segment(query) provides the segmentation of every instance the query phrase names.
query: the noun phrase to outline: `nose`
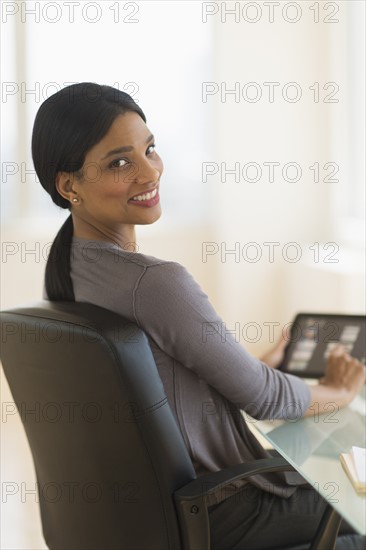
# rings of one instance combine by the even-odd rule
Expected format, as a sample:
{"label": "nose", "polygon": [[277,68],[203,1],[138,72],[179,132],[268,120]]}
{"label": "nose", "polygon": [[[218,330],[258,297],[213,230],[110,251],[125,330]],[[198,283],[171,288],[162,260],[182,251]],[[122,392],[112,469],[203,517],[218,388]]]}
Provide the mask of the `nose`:
{"label": "nose", "polygon": [[161,172],[156,165],[156,163],[153,164],[148,158],[144,157],[138,164],[136,168],[135,177],[135,181],[140,184],[155,183],[160,179]]}

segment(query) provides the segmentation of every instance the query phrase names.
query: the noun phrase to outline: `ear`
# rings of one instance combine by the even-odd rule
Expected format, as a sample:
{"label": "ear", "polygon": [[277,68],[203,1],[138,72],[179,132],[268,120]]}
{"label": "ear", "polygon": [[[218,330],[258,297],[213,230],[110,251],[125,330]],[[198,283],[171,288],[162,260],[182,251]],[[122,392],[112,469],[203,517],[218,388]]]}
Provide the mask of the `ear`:
{"label": "ear", "polygon": [[58,172],[56,176],[56,180],[55,184],[58,192],[63,198],[71,203],[73,198],[77,197],[77,193],[74,189],[74,175],[70,173],[64,172]]}

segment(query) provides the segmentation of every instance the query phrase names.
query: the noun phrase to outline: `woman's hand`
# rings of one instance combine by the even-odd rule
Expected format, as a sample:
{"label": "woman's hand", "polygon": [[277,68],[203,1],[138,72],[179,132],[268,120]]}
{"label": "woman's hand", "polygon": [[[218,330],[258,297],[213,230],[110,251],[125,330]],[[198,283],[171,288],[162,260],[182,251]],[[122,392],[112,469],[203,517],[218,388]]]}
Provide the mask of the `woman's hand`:
{"label": "woman's hand", "polygon": [[260,360],[272,368],[276,368],[280,366],[283,361],[285,348],[288,342],[287,340],[283,335],[276,345],[267,353],[260,358]]}
{"label": "woman's hand", "polygon": [[329,403],[336,404],[340,407],[344,407],[350,403],[361,389],[366,380],[366,367],[358,360],[350,356],[345,350],[343,346],[337,346],[329,356],[326,366],[325,374],[323,378],[319,380],[319,385],[309,386],[311,397],[311,403],[304,416],[313,415],[315,410],[320,413],[327,412]]}
{"label": "woman's hand", "polygon": [[327,363],[324,377],[319,380],[319,383],[336,389],[343,389],[348,392],[354,397],[361,389],[366,380],[366,367],[357,359],[351,356],[347,353],[342,345],[338,345],[329,356]]}

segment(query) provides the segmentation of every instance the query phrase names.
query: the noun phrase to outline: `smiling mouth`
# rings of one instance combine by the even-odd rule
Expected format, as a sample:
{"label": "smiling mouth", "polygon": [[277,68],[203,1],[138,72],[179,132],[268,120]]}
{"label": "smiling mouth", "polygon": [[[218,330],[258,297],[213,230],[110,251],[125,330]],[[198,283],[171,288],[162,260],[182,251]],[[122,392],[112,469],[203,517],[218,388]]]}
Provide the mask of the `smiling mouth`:
{"label": "smiling mouth", "polygon": [[129,204],[133,204],[135,206],[148,207],[152,207],[159,203],[160,199],[158,191],[158,187],[155,188],[155,189],[150,192],[146,193],[142,193],[138,195],[136,195],[130,199],[128,201]]}
{"label": "smiling mouth", "polygon": [[132,201],[140,201],[138,202],[149,200],[155,197],[157,193],[157,188],[156,188],[151,192],[150,192],[143,194],[137,195],[131,198],[129,202]]}

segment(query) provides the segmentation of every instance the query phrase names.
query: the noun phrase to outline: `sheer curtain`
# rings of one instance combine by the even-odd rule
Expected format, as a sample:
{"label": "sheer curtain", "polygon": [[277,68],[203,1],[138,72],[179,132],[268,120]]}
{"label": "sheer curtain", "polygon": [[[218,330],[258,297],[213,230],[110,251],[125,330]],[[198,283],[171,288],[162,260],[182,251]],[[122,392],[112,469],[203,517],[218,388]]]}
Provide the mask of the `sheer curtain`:
{"label": "sheer curtain", "polygon": [[37,2],[25,1],[21,2],[6,2],[3,11],[3,62],[2,109],[3,113],[2,166],[2,221],[8,224],[17,220],[38,225],[45,222],[58,226],[66,214],[53,205],[37,180],[30,156],[31,131],[37,109],[46,98],[70,83],[88,81],[111,85],[129,93],[141,106],[147,117],[147,124],[156,137],[157,150],[163,159],[165,167],[162,190],[164,216],[159,224],[176,225],[199,222],[209,213],[202,209],[203,186],[199,185],[202,161],[210,156],[211,138],[212,133],[210,107],[202,108],[201,97],[201,83],[212,79],[212,24],[202,22],[200,3],[178,1],[162,2]]}

